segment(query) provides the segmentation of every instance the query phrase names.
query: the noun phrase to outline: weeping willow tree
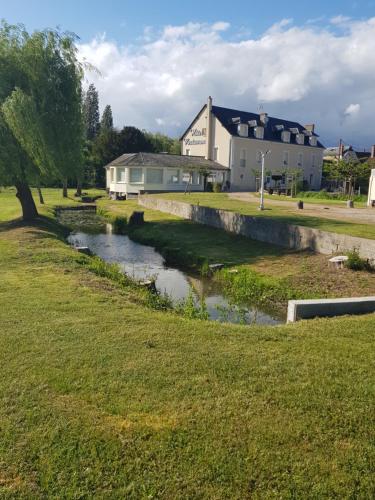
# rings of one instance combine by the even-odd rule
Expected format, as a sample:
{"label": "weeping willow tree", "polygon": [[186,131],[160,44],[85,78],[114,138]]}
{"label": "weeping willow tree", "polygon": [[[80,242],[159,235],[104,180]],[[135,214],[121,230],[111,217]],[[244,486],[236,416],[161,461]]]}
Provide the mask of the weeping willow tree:
{"label": "weeping willow tree", "polygon": [[76,57],[75,37],[70,34],[51,30],[39,31],[29,35],[22,26],[12,26],[2,22],[0,29],[0,183],[15,185],[22,208],[23,218],[27,220],[35,218],[37,211],[30,192],[30,181],[38,176],[45,178],[59,178],[65,184],[67,178],[80,178],[82,169],[83,125],[81,99],[81,84],[83,70]]}

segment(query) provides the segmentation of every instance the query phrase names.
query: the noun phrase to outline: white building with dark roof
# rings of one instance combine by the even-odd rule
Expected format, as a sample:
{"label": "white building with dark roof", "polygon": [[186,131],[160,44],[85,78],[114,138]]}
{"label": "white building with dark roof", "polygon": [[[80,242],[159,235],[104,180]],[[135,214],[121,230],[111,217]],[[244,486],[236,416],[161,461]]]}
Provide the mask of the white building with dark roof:
{"label": "white building with dark roof", "polygon": [[141,153],[131,153],[122,155],[105,166],[106,172],[106,185],[110,195],[114,197],[126,197],[132,195],[146,193],[172,191],[204,191],[205,182],[208,176],[224,177],[229,173],[229,168],[215,161],[206,159],[202,156],[185,156],[169,154],[139,152]]}
{"label": "white building with dark roof", "polygon": [[261,168],[261,152],[271,151],[266,158],[266,187],[276,189],[284,187],[287,183],[288,177],[298,175],[308,189],[316,190],[320,189],[321,181],[324,146],[319,142],[314,125],[302,125],[296,122],[270,117],[265,113],[256,114],[212,105],[212,100],[210,96],[208,102],[202,108],[181,137],[182,145],[182,155],[202,156],[208,160],[212,160],[230,169],[230,191],[255,191],[259,186],[259,172]]}

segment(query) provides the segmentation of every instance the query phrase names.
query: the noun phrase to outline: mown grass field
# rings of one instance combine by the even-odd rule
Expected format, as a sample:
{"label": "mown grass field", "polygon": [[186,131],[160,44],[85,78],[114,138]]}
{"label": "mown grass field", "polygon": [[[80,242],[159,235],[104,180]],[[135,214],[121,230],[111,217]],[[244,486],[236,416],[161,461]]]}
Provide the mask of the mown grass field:
{"label": "mown grass field", "polygon": [[[18,209],[14,199],[0,193],[0,351],[0,498],[373,498],[375,494],[375,388],[374,341],[375,319],[373,315],[304,322],[276,327],[222,325],[211,322],[190,320],[167,313],[155,312],[129,300],[128,292],[93,274],[79,264],[76,253],[65,244],[61,228],[48,218],[33,227],[9,222]],[[60,201],[59,193],[51,192],[50,202]]]}
{"label": "mown grass field", "polygon": [[[375,224],[356,223],[338,219],[331,219],[315,216],[306,215],[294,213],[289,207],[271,205],[265,210],[261,212],[258,209],[258,202],[243,201],[228,197],[227,193],[192,193],[188,194],[180,193],[162,193],[164,194],[153,195],[167,199],[216,208],[236,212],[245,215],[250,215],[258,217],[270,217],[286,223],[306,226],[326,231],[333,232],[371,239],[375,239]],[[306,203],[310,202],[310,199],[306,199]],[[319,200],[325,203],[326,200]]]}

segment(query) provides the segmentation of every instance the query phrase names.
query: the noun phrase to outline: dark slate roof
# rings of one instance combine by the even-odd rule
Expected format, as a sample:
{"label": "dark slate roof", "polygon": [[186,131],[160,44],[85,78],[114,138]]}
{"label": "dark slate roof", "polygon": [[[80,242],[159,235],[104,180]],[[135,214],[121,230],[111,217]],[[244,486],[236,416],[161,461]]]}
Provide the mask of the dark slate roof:
{"label": "dark slate roof", "polygon": [[160,167],[182,168],[191,169],[224,170],[229,170],[229,168],[211,160],[207,160],[203,157],[197,156],[177,155],[164,153],[155,153],[141,152],[137,153],[130,153],[122,155],[104,167],[117,166]]}
{"label": "dark slate roof", "polygon": [[[258,125],[261,125],[259,114],[215,106],[212,106],[212,111],[215,116],[231,135],[240,137],[237,128],[238,123],[233,123],[233,118],[239,118],[240,123],[248,124],[249,121],[256,121]],[[301,133],[306,127],[300,124],[300,123],[273,117],[268,116],[268,121],[264,131],[264,138],[255,140],[266,140],[270,141],[281,142],[281,131],[277,130],[276,125],[283,125],[284,130],[289,130],[293,128],[298,128]],[[292,144],[296,144],[296,135],[292,133],[290,143]],[[305,145],[309,145],[308,136],[305,136]],[[324,146],[317,140],[317,147],[324,148]],[[318,137],[317,133],[313,133],[314,136]],[[249,125],[249,131],[252,129]],[[252,134],[251,138],[255,138]]]}

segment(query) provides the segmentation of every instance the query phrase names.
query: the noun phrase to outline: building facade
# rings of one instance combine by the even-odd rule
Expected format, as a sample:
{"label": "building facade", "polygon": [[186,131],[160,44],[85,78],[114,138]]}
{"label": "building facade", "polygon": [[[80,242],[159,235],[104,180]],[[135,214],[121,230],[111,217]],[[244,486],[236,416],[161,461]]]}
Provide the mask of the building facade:
{"label": "building facade", "polygon": [[[181,138],[182,148],[182,155],[190,155],[201,156],[219,163],[230,169],[230,175],[226,177],[230,182],[230,191],[253,191],[259,188],[262,152],[270,151],[266,158],[265,168],[266,176],[265,187],[270,188],[286,187],[288,177],[293,176],[304,182],[306,189],[319,190],[321,183],[324,146],[319,142],[314,125],[303,125],[291,121],[270,117],[265,113],[256,114],[211,105],[213,100],[209,97],[208,101],[199,112]],[[218,180],[224,180],[221,175]]]}

